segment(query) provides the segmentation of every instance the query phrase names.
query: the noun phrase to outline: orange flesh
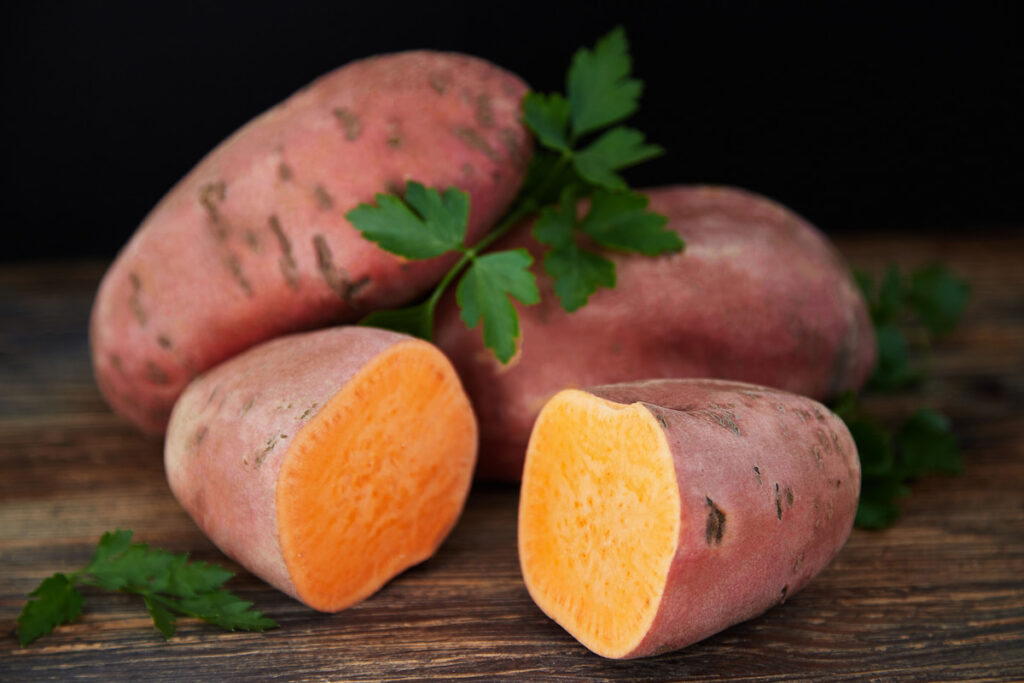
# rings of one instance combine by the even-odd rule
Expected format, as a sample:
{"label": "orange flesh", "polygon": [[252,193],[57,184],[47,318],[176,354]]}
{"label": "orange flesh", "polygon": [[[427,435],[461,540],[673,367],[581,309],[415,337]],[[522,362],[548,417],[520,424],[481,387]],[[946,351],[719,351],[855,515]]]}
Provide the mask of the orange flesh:
{"label": "orange flesh", "polygon": [[537,419],[528,449],[521,491],[519,517],[519,556],[527,587],[538,606],[589,649],[606,657],[624,657],[640,643],[655,618],[679,537],[681,503],[670,449],[658,421],[642,404],[624,405],[611,402],[581,391],[565,390],[550,400]]}
{"label": "orange flesh", "polygon": [[430,344],[410,340],[391,347],[366,364],[298,433],[282,463],[276,493],[279,537],[287,569],[302,601],[321,611],[339,611],[367,597],[399,572],[430,557],[454,524],[464,504],[475,463],[477,436],[474,414],[449,361]]}

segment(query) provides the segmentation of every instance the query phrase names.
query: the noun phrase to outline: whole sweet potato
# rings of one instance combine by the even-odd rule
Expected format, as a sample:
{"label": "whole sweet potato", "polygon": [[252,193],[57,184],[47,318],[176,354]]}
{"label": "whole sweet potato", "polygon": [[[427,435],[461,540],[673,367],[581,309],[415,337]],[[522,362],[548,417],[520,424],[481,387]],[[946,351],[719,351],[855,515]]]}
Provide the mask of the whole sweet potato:
{"label": "whole sweet potato", "polygon": [[672,187],[649,191],[650,209],[669,217],[668,226],[687,241],[685,252],[655,257],[607,254],[618,270],[615,289],[599,289],[586,306],[571,314],[562,309],[541,266],[541,250],[526,224],[497,244],[496,248],[526,247],[533,253],[542,302],[532,307],[518,306],[522,339],[517,356],[504,367],[484,349],[479,330],[466,330],[451,297],[444,302],[438,318],[437,343],[454,362],[477,411],[481,432],[480,477],[518,481],[531,427],[542,405],[560,389],[649,378],[710,377],[741,380],[780,388],[819,399],[864,384],[874,364],[875,341],[867,310],[845,264],[824,236],[802,218],[774,202],[745,191],[710,187]]}
{"label": "whole sweet potato", "polygon": [[856,512],[861,471],[854,443],[842,420],[811,399],[753,385],[713,380],[658,380],[560,392],[543,408],[530,439],[522,483],[519,514],[519,554],[526,585],[537,604],[590,650],[611,658],[641,657],[683,647],[763,612],[799,591],[834,558],[848,538]]}
{"label": "whole sweet potato", "polygon": [[407,179],[438,187],[458,186],[472,196],[468,238],[477,239],[498,219],[519,189],[530,153],[528,136],[520,122],[520,101],[527,88],[518,78],[484,61],[455,53],[409,52],[357,61],[326,75],[243,127],[204,158],[151,212],[103,279],[94,306],[91,325],[93,367],[101,390],[114,409],[148,432],[162,433],[174,401],[192,377],[257,342],[289,332],[357,319],[369,311],[401,305],[426,291],[452,265],[449,257],[407,263],[364,239],[344,217],[349,210],[383,192],[403,190]]}
{"label": "whole sweet potato", "polygon": [[165,463],[169,484],[176,498],[217,546],[267,582],[318,610],[335,612],[369,596],[393,576],[432,555],[453,526],[463,506],[471,482],[477,447],[477,429],[472,409],[451,365],[439,350],[428,343],[389,331],[352,327],[287,336],[261,344],[219,365],[190,384],[175,406],[166,437]]}

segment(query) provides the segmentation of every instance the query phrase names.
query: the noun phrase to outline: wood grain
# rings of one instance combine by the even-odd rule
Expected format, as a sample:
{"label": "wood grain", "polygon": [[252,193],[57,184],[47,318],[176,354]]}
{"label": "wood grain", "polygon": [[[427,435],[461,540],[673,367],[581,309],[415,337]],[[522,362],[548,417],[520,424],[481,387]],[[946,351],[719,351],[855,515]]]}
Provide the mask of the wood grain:
{"label": "wood grain", "polygon": [[[175,503],[164,482],[160,443],[142,437],[110,413],[96,391],[89,368],[86,330],[89,309],[103,263],[44,263],[0,267],[0,633],[0,681],[87,680],[248,681],[457,679],[576,680],[681,680],[793,681],[798,680],[1024,680],[1024,239],[1017,230],[946,240],[883,234],[843,239],[839,246],[853,264],[876,271],[889,261],[912,265],[940,259],[971,279],[975,297],[963,327],[934,353],[924,401],[950,414],[965,449],[966,471],[962,478],[934,477],[916,483],[897,527],[881,532],[856,531],[834,565],[783,606],[682,651],[640,661],[611,663],[587,652],[533,605],[521,581],[515,549],[516,488],[485,485],[474,490],[459,526],[434,559],[400,576],[374,597],[338,615],[316,614],[263,584],[220,555]],[[182,621],[178,637],[164,644],[135,598],[88,592],[84,617],[27,647],[17,647],[14,623],[27,595],[45,575],[83,565],[103,530],[134,528],[138,539],[229,566],[240,573],[229,585],[282,623],[280,629],[263,634],[224,633],[194,621]],[[900,416],[919,403],[896,397],[872,402],[883,415]]]}

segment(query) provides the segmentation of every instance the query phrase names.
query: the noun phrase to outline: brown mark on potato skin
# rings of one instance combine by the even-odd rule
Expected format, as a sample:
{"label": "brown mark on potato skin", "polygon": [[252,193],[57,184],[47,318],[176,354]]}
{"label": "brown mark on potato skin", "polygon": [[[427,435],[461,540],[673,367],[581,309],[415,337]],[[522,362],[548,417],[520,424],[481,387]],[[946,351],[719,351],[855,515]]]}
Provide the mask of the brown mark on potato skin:
{"label": "brown mark on potato skin", "polygon": [[430,75],[428,81],[431,88],[440,95],[444,95],[450,86],[451,79],[451,75],[449,74],[437,72]]}
{"label": "brown mark on potato skin", "polygon": [[291,180],[293,176],[292,170],[290,166],[284,162],[280,162],[278,166],[278,176],[281,180],[286,182]]}
{"label": "brown mark on potato skin", "polygon": [[738,424],[735,413],[731,404],[727,405],[710,404],[708,408],[699,409],[686,407],[679,409],[682,412],[711,422],[726,429],[735,435],[741,437],[742,433]]}
{"label": "brown mark on potato skin", "polygon": [[822,471],[824,468],[824,461],[821,449],[817,445],[813,445],[811,450],[816,460],[818,468]]}
{"label": "brown mark on potato skin", "polygon": [[170,383],[170,378],[166,372],[152,361],[148,361],[145,367],[145,371],[144,375],[146,380],[154,384],[163,386]]}
{"label": "brown mark on potato skin", "polygon": [[208,432],[208,428],[206,425],[202,425],[195,431],[193,439],[195,446],[199,446],[205,438]]}
{"label": "brown mark on potato skin", "polygon": [[521,139],[517,132],[511,127],[504,127],[500,132],[502,143],[505,147],[511,160],[518,166],[522,167],[528,163],[530,156],[527,147],[523,144]]}
{"label": "brown mark on potato skin", "polygon": [[157,335],[157,342],[160,347],[168,350],[172,348],[173,344],[169,337],[164,334]]}
{"label": "brown mark on potato skin", "polygon": [[755,465],[753,468],[753,470],[757,479],[758,484],[759,486],[763,485],[763,483],[761,473],[759,467]]}
{"label": "brown mark on potato skin", "polygon": [[468,127],[454,127],[453,133],[465,146],[473,150],[481,152],[493,162],[500,162],[500,157],[487,141],[476,129]]}
{"label": "brown mark on potato skin", "polygon": [[296,417],[296,421],[303,421],[310,417],[318,406],[318,402],[313,402],[302,414]]}
{"label": "brown mark on potato skin", "polygon": [[476,99],[475,112],[475,117],[477,122],[481,127],[490,128],[494,126],[494,116],[490,94],[484,93],[479,93]]}
{"label": "brown mark on potato skin", "polygon": [[124,375],[124,371],[121,359],[119,355],[111,353],[109,356],[109,361],[112,366],[119,374]]}
{"label": "brown mark on potato skin", "polygon": [[785,603],[787,597],[788,591],[788,584],[783,586],[780,592],[780,599],[779,604]]}
{"label": "brown mark on potato skin", "polygon": [[255,403],[258,396],[254,394],[242,407],[240,415],[243,416],[247,414],[251,410]]}
{"label": "brown mark on potato skin", "polygon": [[785,496],[786,504],[788,508],[792,508],[795,499],[794,494],[790,486],[785,486]]}
{"label": "brown mark on potato skin", "polygon": [[252,297],[254,293],[251,285],[244,273],[240,260],[236,254],[232,253],[227,253],[224,258],[224,264],[228,269],[233,279],[248,297]]}
{"label": "brown mark on potato skin", "polygon": [[844,451],[840,443],[838,435],[836,431],[831,431],[831,437],[835,451],[838,455],[845,455]]}
{"label": "brown mark on potato skin", "polygon": [[277,433],[268,439],[264,448],[255,455],[252,464],[254,468],[259,469],[266,458],[275,448],[280,439],[287,438],[287,434],[281,433]]}
{"label": "brown mark on potato skin", "polygon": [[665,419],[661,415],[657,415],[656,419],[659,424],[663,429],[667,429],[668,425]]}
{"label": "brown mark on potato skin", "polygon": [[776,481],[775,486],[775,503],[777,519],[780,520],[782,519],[783,510],[781,501],[780,490],[780,485]]}
{"label": "brown mark on potato skin", "polygon": [[822,449],[825,453],[832,453],[832,445],[829,439],[821,428],[816,431],[816,436],[820,445]]}
{"label": "brown mark on potato skin", "polygon": [[285,234],[276,215],[271,215],[268,219],[269,226],[271,231],[275,236],[279,244],[282,254],[279,260],[279,265],[282,275],[290,289],[295,290],[298,288],[298,280],[297,265],[293,256],[291,242]]}
{"label": "brown mark on potato skin", "polygon": [[148,317],[141,303],[140,295],[142,286],[140,279],[136,272],[131,272],[129,276],[132,289],[132,293],[129,299],[129,304],[135,317],[141,326],[144,327],[147,325]]}
{"label": "brown mark on potato skin", "polygon": [[211,230],[218,241],[226,241],[228,234],[227,227],[221,224],[219,206],[226,198],[226,182],[222,180],[216,182],[204,184],[199,191],[199,201],[209,217]]}
{"label": "brown mark on potato skin", "polygon": [[390,148],[395,149],[401,146],[403,142],[399,121],[391,121],[388,125],[388,133],[385,143]]}
{"label": "brown mark on potato skin", "polygon": [[259,252],[259,239],[256,233],[251,229],[246,229],[243,234],[244,239],[248,247],[254,252]]}
{"label": "brown mark on potato skin", "polygon": [[721,543],[725,532],[726,522],[726,514],[706,495],[706,504],[708,508],[708,514],[705,532],[705,537],[707,545],[717,545]]}
{"label": "brown mark on potato skin", "polygon": [[333,262],[333,255],[325,238],[322,234],[316,234],[313,239],[318,262],[318,269],[327,285],[348,303],[352,304],[352,299],[366,286],[371,282],[369,276],[364,276],[355,282],[349,280],[343,270],[335,266]]}
{"label": "brown mark on potato skin", "polygon": [[322,185],[317,184],[314,188],[314,195],[318,208],[322,210],[330,210],[334,204],[332,197]]}
{"label": "brown mark on potato skin", "polygon": [[346,107],[338,107],[333,110],[334,115],[341,125],[343,129],[345,138],[349,141],[356,141],[360,136],[362,129],[362,125],[359,116]]}

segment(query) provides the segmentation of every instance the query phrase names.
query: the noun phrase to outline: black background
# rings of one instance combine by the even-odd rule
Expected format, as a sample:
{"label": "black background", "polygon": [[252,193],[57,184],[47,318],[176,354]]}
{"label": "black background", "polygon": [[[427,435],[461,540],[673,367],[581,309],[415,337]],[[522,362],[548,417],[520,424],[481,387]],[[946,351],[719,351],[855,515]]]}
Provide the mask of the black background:
{"label": "black background", "polygon": [[112,257],[152,206],[204,154],[235,129],[320,74],[363,55],[416,48],[452,50],[480,55],[521,75],[538,91],[561,90],[571,54],[620,23],[627,27],[637,74],[647,82],[641,112],[632,122],[670,153],[629,174],[634,185],[709,182],[749,187],[797,209],[829,233],[863,228],[944,231],[1024,224],[1024,118],[1013,99],[1021,94],[1024,75],[1020,4],[1015,2],[557,2],[536,3],[464,2],[147,2],[122,2],[29,2],[4,12],[2,154],[9,178],[4,181],[5,235],[0,261],[85,255]]}

